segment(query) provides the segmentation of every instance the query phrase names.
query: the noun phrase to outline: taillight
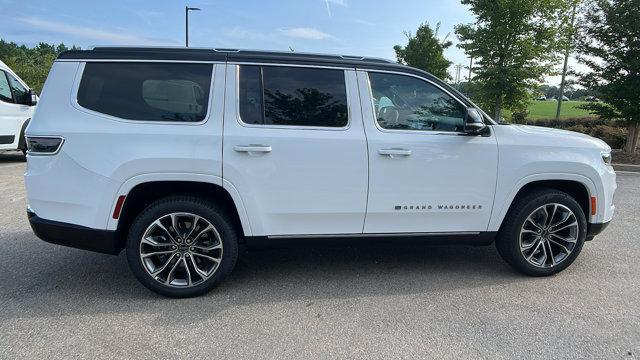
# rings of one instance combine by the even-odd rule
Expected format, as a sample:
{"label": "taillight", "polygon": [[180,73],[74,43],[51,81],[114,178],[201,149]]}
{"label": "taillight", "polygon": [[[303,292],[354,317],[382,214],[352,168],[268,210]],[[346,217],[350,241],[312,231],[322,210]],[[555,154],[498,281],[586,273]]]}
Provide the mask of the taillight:
{"label": "taillight", "polygon": [[30,155],[54,155],[58,153],[64,142],[64,138],[57,136],[26,136],[27,152]]}

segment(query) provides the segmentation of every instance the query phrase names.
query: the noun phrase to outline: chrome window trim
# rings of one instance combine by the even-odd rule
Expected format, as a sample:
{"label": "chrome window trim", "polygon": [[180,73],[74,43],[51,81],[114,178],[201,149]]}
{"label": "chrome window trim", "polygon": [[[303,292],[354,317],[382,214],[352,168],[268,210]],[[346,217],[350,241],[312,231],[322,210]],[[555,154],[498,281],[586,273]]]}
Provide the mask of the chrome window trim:
{"label": "chrome window trim", "polygon": [[375,105],[373,99],[372,88],[370,80],[369,73],[385,73],[397,75],[402,75],[412,77],[426,82],[439,89],[451,97],[466,109],[469,107],[456,96],[440,85],[426,78],[413,74],[405,72],[383,70],[363,68],[358,68],[358,70],[366,73],[366,79],[368,86],[369,95],[371,103],[372,111],[374,115],[374,123],[377,129],[382,132],[395,133],[414,134],[437,135],[452,135],[456,136],[463,135],[468,135],[463,132],[440,130],[442,131],[426,130],[411,130],[389,129],[382,128],[379,123],[375,111]]}
{"label": "chrome window trim", "polygon": [[231,61],[226,64],[231,65],[244,65],[267,66],[294,67],[311,68],[329,69],[346,70],[356,70],[356,66],[332,65],[319,65],[288,63],[278,63],[247,61]]}
{"label": "chrome window trim", "polygon": [[211,115],[213,106],[213,96],[216,65],[222,63],[206,62],[176,61],[148,61],[144,60],[138,61],[121,60],[107,61],[110,62],[117,62],[126,63],[133,62],[138,63],[142,62],[183,63],[201,63],[212,64],[211,76],[207,113],[202,121],[196,122],[181,122],[171,121],[149,120],[140,120],[126,119],[103,113],[84,107],[78,103],[78,93],[85,67],[87,62],[104,62],[100,60],[94,61],[86,61],[72,61],[78,63],[78,67],[76,71],[76,76],[72,88],[71,105],[77,110],[90,115],[96,116],[110,120],[124,123],[133,124],[162,125],[176,125],[197,126],[205,124],[209,119]]}
{"label": "chrome window trim", "polygon": [[147,59],[102,59],[96,58],[94,59],[56,59],[55,62],[73,62],[77,63],[98,62],[105,62],[136,63],[184,63],[207,64],[225,64],[225,61],[212,61],[190,60],[169,60]]}
{"label": "chrome window trim", "polygon": [[351,102],[347,80],[347,71],[355,69],[349,68],[343,68],[318,66],[292,65],[280,63],[275,66],[288,67],[320,68],[325,69],[342,70],[344,79],[347,104],[347,124],[342,127],[305,126],[297,125],[277,125],[271,124],[267,125],[253,124],[245,123],[242,119],[240,113],[239,75],[239,67],[243,65],[256,66],[270,66],[275,65],[268,63],[253,63],[235,62],[228,65],[235,67],[235,92],[236,120],[240,126],[249,128],[270,129],[310,130],[333,131],[347,131],[351,126],[352,121],[351,106]]}
{"label": "chrome window trim", "polygon": [[465,235],[469,236],[474,235],[480,235],[480,231],[466,231],[464,232],[415,232],[401,233],[368,233],[346,234],[315,234],[307,235],[303,234],[299,235],[268,235],[267,239],[292,239],[335,238],[364,238],[387,237],[417,237],[440,236],[446,236]]}

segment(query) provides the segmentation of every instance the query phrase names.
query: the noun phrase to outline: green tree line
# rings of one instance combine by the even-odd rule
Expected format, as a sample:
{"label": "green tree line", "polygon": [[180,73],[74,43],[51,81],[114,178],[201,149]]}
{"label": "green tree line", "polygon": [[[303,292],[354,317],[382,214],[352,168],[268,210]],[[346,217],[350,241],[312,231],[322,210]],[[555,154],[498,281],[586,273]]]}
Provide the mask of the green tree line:
{"label": "green tree line", "polygon": [[[559,96],[558,88],[542,87],[545,76],[559,75],[558,68],[564,55],[572,54],[591,71],[574,74],[585,89],[577,92],[597,96],[603,102],[589,103],[583,107],[604,120],[623,121],[627,129],[625,151],[635,153],[640,133],[640,41],[639,0],[461,0],[461,4],[468,5],[476,20],[472,23],[455,26],[458,45],[474,62],[471,69],[475,75],[464,83],[464,90],[497,120],[501,119],[504,110],[508,110],[518,119],[526,117],[528,105],[536,94]],[[450,41],[438,39],[437,26],[434,32],[427,24],[422,24],[414,36],[407,32],[408,44],[404,47],[398,45],[394,47],[399,62],[428,71],[444,79],[451,78],[446,71],[451,63],[444,55],[444,51],[452,45]]]}
{"label": "green tree line", "polygon": [[53,45],[44,43],[40,43],[34,47],[29,47],[0,39],[0,59],[25,81],[36,93],[40,93],[53,62],[60,53],[72,49],[79,49],[74,46],[69,48],[63,44]]}

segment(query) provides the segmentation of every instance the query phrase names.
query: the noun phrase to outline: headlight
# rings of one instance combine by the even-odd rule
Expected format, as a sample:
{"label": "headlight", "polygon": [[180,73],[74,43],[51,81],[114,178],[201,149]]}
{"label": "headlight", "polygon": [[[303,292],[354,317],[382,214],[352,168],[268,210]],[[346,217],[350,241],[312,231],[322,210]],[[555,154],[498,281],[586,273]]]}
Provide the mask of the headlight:
{"label": "headlight", "polygon": [[601,152],[602,159],[607,165],[611,165],[612,161],[612,156],[610,152],[603,152],[602,154]]}

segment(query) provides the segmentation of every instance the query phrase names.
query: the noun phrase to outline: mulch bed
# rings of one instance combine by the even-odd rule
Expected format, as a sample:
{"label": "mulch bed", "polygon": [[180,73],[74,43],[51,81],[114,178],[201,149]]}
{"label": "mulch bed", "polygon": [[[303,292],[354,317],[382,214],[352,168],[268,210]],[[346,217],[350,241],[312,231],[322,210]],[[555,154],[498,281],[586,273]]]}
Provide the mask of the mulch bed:
{"label": "mulch bed", "polygon": [[626,153],[621,150],[612,150],[612,162],[615,164],[627,164],[640,165],[640,152],[638,148],[635,155],[631,155]]}

